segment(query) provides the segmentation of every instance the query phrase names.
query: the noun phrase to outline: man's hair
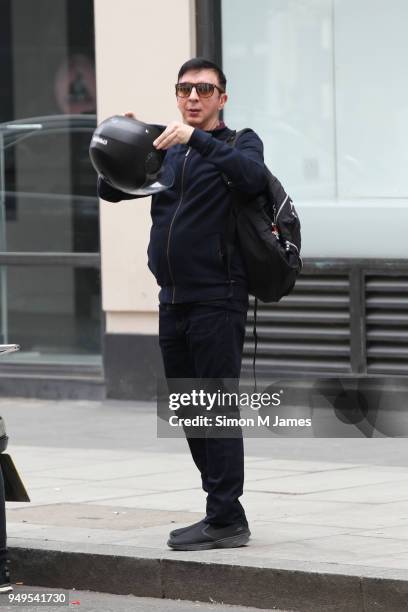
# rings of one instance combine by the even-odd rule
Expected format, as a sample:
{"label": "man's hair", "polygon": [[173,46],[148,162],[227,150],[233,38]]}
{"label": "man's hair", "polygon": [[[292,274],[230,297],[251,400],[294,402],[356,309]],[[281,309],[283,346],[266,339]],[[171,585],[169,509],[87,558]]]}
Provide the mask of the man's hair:
{"label": "man's hair", "polygon": [[221,88],[225,91],[226,89],[226,79],[225,75],[219,66],[213,62],[204,58],[200,57],[196,57],[189,60],[182,65],[179,71],[178,76],[178,81],[187,72],[191,70],[193,71],[196,70],[209,69],[214,71],[217,75],[218,80]]}

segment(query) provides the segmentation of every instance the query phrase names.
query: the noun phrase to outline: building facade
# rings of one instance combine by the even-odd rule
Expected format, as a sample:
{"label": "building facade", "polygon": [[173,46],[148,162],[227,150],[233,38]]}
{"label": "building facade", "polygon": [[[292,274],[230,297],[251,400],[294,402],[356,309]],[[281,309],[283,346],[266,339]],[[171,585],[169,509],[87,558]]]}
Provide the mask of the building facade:
{"label": "building facade", "polygon": [[[408,249],[404,231],[408,224],[407,148],[402,138],[408,126],[407,84],[399,76],[406,39],[402,31],[408,8],[404,0],[396,0],[392,14],[384,0],[257,0],[257,11],[245,0],[119,0],[114,3],[103,0],[0,0],[2,86],[0,96],[1,209],[0,214],[0,288],[2,341],[21,344],[21,352],[3,358],[0,371],[0,388],[4,394],[73,397],[153,398],[158,376],[163,376],[158,343],[158,288],[146,265],[150,222],[150,198],[113,204],[96,200],[95,175],[88,158],[89,140],[96,123],[112,115],[130,111],[146,123],[166,123],[178,118],[173,87],[180,64],[192,56],[203,55],[220,63],[227,75],[229,99],[223,118],[231,128],[253,127],[265,142],[265,161],[289,191],[301,216],[305,268],[295,292],[277,305],[261,305],[258,317],[258,372],[266,378],[277,373],[363,376],[367,374],[404,376],[408,371]],[[250,374],[253,345],[250,314],[242,372]]]}

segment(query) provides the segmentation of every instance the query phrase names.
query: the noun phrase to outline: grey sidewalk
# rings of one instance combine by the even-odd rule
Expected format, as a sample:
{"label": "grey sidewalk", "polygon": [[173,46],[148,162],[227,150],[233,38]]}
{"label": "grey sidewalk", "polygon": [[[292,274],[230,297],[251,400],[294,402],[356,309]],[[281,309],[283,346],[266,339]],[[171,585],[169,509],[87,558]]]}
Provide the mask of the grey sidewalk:
{"label": "grey sidewalk", "polygon": [[[196,521],[204,515],[205,495],[201,489],[199,475],[191,460],[185,440],[158,440],[155,431],[155,404],[133,402],[61,402],[15,399],[0,399],[0,413],[5,419],[11,440],[8,449],[23,477],[33,502],[29,504],[7,503],[9,545],[20,564],[13,564],[13,580],[19,579],[19,570],[25,582],[50,586],[87,588],[152,596],[210,600],[269,608],[277,607],[300,610],[348,610],[407,610],[408,604],[408,446],[405,439],[246,439],[246,485],[243,500],[252,532],[250,545],[238,549],[179,553],[166,548],[168,530]],[[101,589],[103,571],[110,573],[110,588]],[[92,576],[83,575],[87,563],[93,566]],[[56,566],[63,563],[64,572]]]}

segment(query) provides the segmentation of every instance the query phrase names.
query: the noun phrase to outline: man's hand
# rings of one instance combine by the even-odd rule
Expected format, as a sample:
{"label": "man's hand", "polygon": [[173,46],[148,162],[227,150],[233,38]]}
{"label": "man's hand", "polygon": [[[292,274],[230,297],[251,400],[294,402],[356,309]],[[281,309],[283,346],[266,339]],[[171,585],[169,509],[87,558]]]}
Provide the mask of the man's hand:
{"label": "man's hand", "polygon": [[177,144],[187,144],[194,130],[194,128],[186,124],[179,122],[175,121],[170,123],[164,131],[153,143],[156,149],[163,149],[165,150]]}

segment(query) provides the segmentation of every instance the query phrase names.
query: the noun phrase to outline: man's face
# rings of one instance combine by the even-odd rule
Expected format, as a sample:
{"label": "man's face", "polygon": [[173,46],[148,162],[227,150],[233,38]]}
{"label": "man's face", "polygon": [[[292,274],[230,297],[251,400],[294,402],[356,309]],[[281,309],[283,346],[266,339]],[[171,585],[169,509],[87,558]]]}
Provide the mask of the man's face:
{"label": "man's face", "polygon": [[[194,87],[188,97],[177,97],[177,105],[181,113],[184,123],[205,130],[210,130],[215,128],[218,124],[220,111],[224,106],[227,100],[227,94],[221,93],[215,88],[213,94],[209,98],[199,97]],[[179,83],[210,83],[220,87],[216,72],[210,69],[195,70],[188,71],[180,78]]]}

